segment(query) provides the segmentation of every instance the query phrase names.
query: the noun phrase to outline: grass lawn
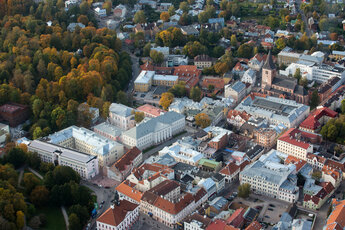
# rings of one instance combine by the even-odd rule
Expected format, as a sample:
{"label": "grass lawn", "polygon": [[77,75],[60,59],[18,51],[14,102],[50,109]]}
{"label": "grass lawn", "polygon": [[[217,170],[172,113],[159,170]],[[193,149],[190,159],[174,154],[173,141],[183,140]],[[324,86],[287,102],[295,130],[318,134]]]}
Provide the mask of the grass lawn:
{"label": "grass lawn", "polygon": [[46,225],[41,229],[48,230],[66,230],[66,227],[61,209],[60,207],[50,206],[52,207],[46,207],[38,209],[37,210],[37,214],[38,214],[42,213],[46,215],[47,221]]}

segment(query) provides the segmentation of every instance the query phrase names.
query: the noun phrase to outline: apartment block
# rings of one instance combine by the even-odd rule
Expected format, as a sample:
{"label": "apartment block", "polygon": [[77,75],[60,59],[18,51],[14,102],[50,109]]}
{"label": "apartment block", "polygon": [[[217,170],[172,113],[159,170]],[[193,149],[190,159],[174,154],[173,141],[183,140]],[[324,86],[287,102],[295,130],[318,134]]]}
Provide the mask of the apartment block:
{"label": "apartment block", "polygon": [[81,152],[86,153],[97,156],[100,166],[106,166],[112,164],[122,156],[124,152],[124,146],[118,142],[110,140],[94,132],[82,127],[70,126],[72,127],[67,128],[55,133],[48,136],[47,138],[47,142],[63,147],[77,150]]}
{"label": "apartment block", "polygon": [[90,179],[94,177],[99,174],[98,160],[97,156],[62,147],[51,143],[45,142],[41,140],[33,140],[28,146],[28,150],[32,152],[36,152],[42,161],[45,162],[52,163],[56,165],[68,166],[78,173],[82,178],[86,179]]}

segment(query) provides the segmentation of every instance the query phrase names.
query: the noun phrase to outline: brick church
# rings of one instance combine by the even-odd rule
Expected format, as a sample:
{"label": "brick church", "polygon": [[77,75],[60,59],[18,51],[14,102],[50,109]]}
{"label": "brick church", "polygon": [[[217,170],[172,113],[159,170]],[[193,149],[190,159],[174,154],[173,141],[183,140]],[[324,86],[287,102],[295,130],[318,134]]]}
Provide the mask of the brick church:
{"label": "brick church", "polygon": [[262,68],[262,81],[261,85],[262,89],[262,92],[268,95],[282,98],[294,100],[299,103],[308,104],[309,99],[307,90],[305,90],[303,86],[298,85],[297,79],[278,75],[276,67],[272,59],[271,51],[270,51],[264,64]]}

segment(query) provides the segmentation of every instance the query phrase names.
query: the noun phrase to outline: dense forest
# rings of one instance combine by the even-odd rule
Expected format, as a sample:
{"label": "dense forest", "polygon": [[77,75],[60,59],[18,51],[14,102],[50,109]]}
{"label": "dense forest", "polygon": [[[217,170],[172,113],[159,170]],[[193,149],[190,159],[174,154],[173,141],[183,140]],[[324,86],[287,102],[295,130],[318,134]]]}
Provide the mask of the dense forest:
{"label": "dense forest", "polygon": [[[121,51],[121,42],[116,36],[116,32],[106,28],[98,29],[93,15],[89,13],[89,2],[82,2],[79,7],[75,7],[66,12],[62,1],[47,0],[37,5],[31,1],[23,0],[0,1],[1,16],[0,49],[0,105],[11,101],[29,105],[32,110],[31,124],[24,127],[29,132],[31,137],[37,138],[73,124],[79,124],[88,127],[90,122],[90,114],[88,114],[88,106],[99,108],[101,115],[106,116],[110,102],[118,100],[125,102],[126,97],[122,91],[127,85],[132,73],[130,56],[126,53]],[[72,22],[79,22],[85,25],[85,28],[76,27],[72,33],[66,27]]]}
{"label": "dense forest", "polygon": [[[24,104],[29,106],[31,110],[30,122],[23,126],[24,130],[28,131],[29,137],[35,139],[74,124],[90,127],[91,117],[88,107],[98,107],[103,118],[107,116],[110,103],[116,101],[125,103],[128,97],[123,91],[127,85],[132,75],[132,65],[130,56],[122,50],[122,43],[116,36],[116,32],[105,28],[97,29],[97,22],[90,10],[91,1],[84,1],[79,5],[65,12],[63,0],[47,0],[37,4],[30,0],[0,0],[0,105],[11,102]],[[48,214],[44,210],[59,211],[61,204],[65,206],[69,215],[70,229],[82,229],[88,221],[95,199],[88,188],[80,185],[80,176],[70,168],[41,162],[37,154],[29,153],[25,145],[17,147],[7,139],[4,157],[0,158],[0,229],[22,229],[25,224],[35,229],[44,228],[47,223]],[[71,31],[67,29],[69,23],[82,23],[86,28],[77,27]],[[41,179],[28,170],[28,165],[42,175]],[[19,171],[23,173],[22,180],[21,177]],[[50,214],[50,218],[55,216]],[[63,220],[59,222],[64,224]]]}

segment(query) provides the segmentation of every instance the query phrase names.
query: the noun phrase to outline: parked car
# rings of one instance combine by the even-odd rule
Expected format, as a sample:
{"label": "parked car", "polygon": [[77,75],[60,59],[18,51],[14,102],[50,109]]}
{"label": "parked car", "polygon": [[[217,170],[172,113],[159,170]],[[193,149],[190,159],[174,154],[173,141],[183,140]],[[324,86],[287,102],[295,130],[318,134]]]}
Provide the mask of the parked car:
{"label": "parked car", "polygon": [[275,205],[271,204],[268,205],[271,207],[275,207]]}
{"label": "parked car", "polygon": [[272,208],[268,208],[269,211],[273,211],[273,209]]}

